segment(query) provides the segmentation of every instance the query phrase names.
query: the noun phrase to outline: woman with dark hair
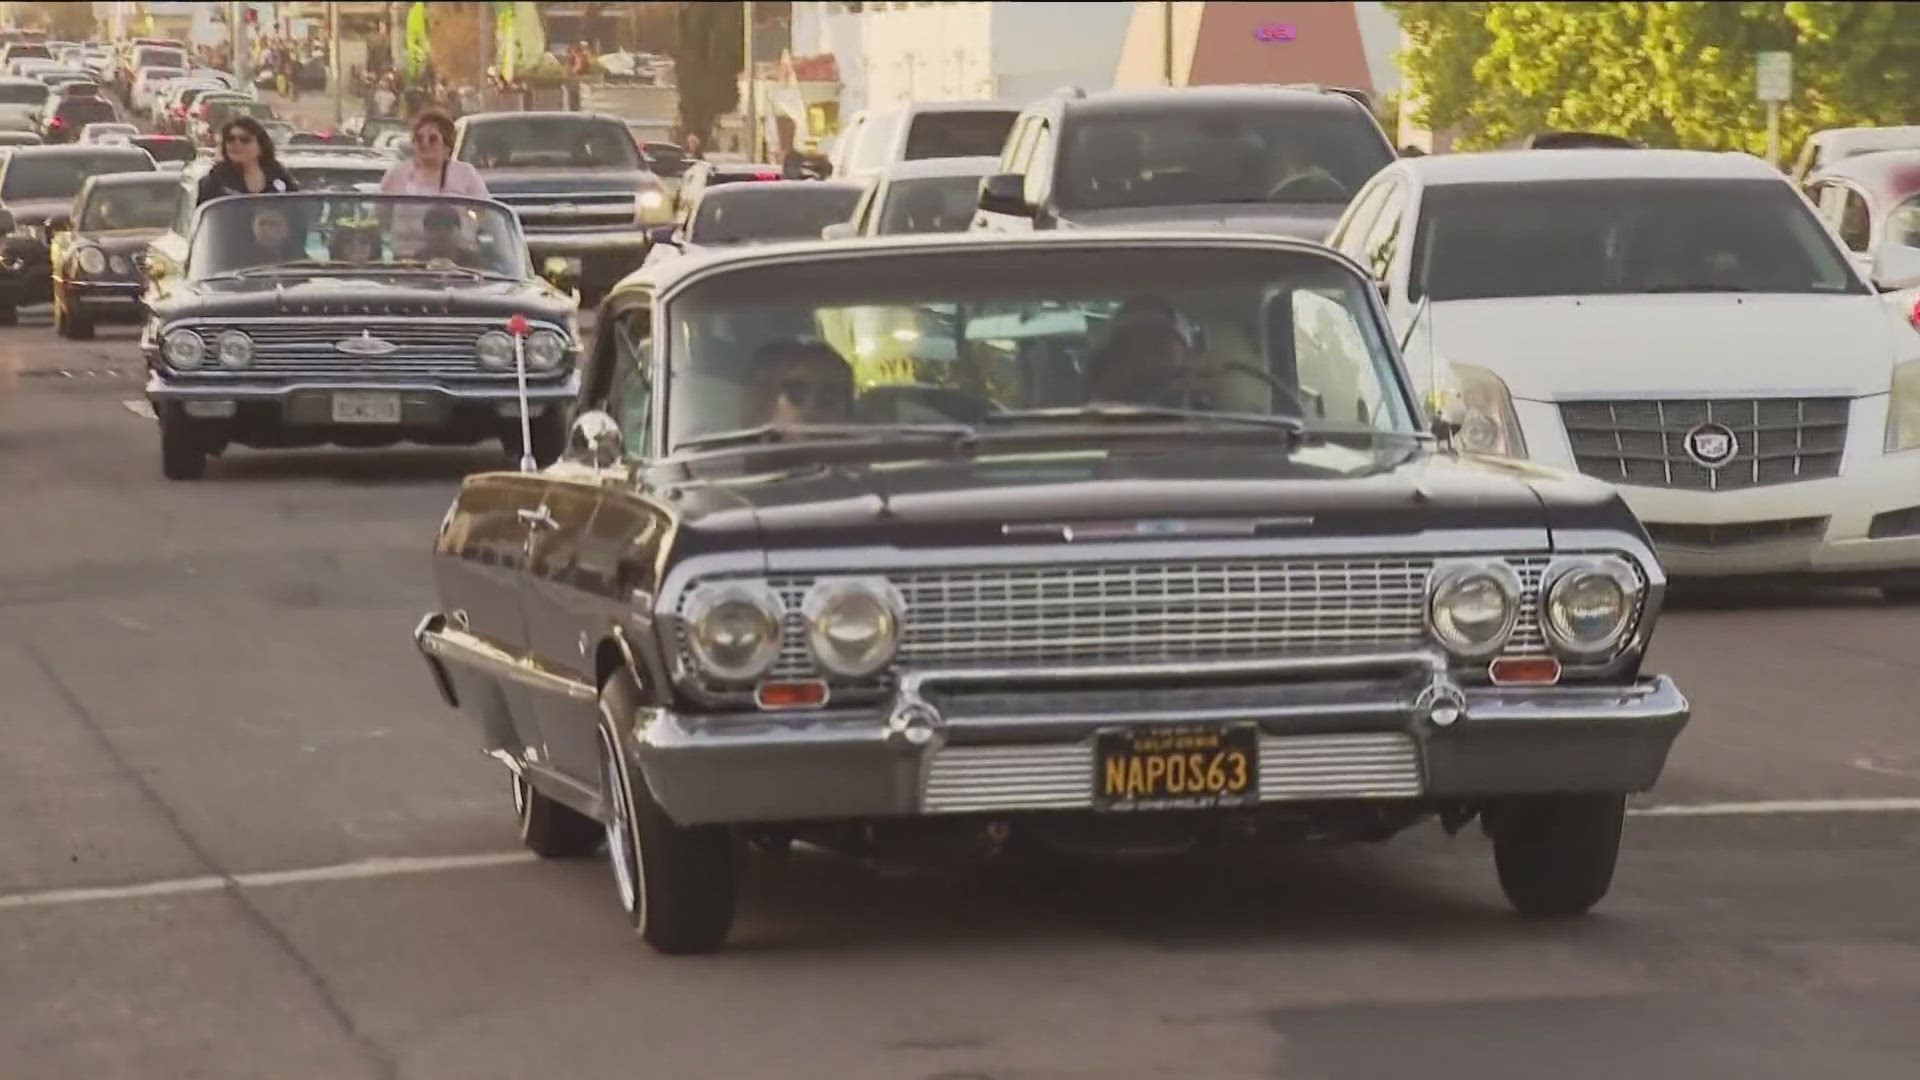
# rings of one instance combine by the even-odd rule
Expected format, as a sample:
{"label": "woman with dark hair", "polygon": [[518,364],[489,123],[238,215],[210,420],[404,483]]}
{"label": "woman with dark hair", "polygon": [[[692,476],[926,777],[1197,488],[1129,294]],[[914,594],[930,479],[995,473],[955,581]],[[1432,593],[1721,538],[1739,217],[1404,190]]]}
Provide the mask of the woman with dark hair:
{"label": "woman with dark hair", "polygon": [[436,109],[422,112],[414,119],[412,127],[413,157],[393,164],[381,181],[381,192],[391,194],[449,194],[488,199],[489,193],[480,172],[470,163],[452,160],[452,146],[455,135],[455,122],[444,112]]}
{"label": "woman with dark hair", "polygon": [[299,187],[291,175],[278,162],[271,139],[263,126],[251,116],[236,116],[223,125],[220,135],[220,158],[199,182],[196,205],[226,196],[297,191]]}

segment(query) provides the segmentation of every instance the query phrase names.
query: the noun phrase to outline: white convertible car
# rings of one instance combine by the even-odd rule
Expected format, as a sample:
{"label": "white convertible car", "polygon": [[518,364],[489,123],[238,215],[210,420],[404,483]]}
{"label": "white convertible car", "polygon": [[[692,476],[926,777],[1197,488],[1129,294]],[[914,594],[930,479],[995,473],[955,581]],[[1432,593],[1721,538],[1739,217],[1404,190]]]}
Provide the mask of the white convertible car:
{"label": "white convertible car", "polygon": [[1464,154],[1401,160],[1379,173],[1356,197],[1328,241],[1373,270],[1407,350],[1408,365],[1456,422],[1463,447],[1581,472],[1619,484],[1675,577],[1818,574],[1878,585],[1891,597],[1920,600],[1920,334],[1892,312],[1882,295],[1920,282],[1920,250],[1895,244],[1876,252],[1866,276],[1782,174],[1750,155],[1676,151],[1582,149]]}

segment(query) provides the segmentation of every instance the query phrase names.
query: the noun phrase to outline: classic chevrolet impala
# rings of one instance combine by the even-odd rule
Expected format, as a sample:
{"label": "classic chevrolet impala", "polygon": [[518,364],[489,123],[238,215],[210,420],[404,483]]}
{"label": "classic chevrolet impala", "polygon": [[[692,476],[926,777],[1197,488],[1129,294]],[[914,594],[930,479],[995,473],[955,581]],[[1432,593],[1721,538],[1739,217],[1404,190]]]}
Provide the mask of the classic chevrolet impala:
{"label": "classic chevrolet impala", "polygon": [[978,837],[983,849],[1162,849],[1223,834],[1382,840],[1428,817],[1454,830],[1481,819],[1508,899],[1530,917],[1583,914],[1611,887],[1627,795],[1653,785],[1690,709],[1669,678],[1640,670],[1665,583],[1639,524],[1607,485],[1523,463],[1461,454],[1412,392],[1369,280],[1346,258],[1306,241],[1218,235],[1046,233],[1002,238],[934,236],[776,247],[679,261],[628,277],[603,304],[566,452],[547,470],[469,476],[445,516],[434,549],[440,604],[414,632],[444,700],[470,714],[510,776],[522,840],[546,858],[609,852],[620,905],[646,942],[668,953],[717,949],[730,932],[738,851],[800,842],[862,854]]}

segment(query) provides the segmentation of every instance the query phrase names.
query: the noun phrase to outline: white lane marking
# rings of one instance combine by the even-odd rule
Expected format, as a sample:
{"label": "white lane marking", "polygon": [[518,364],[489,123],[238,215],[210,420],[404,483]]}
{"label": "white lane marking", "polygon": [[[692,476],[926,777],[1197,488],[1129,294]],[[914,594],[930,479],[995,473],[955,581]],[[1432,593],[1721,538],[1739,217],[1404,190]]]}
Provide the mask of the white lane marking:
{"label": "white lane marking", "polygon": [[157,419],[151,403],[145,400],[129,399],[121,401],[122,406],[135,415],[148,420],[153,420]]}
{"label": "white lane marking", "polygon": [[1759,816],[1860,813],[1871,814],[1920,812],[1920,797],[1887,797],[1881,798],[1827,799],[1656,805],[1631,809],[1629,816],[1658,817],[1704,817]]}
{"label": "white lane marking", "polygon": [[256,888],[422,874],[513,865],[534,861],[538,857],[524,850],[453,856],[375,858],[327,866],[244,873],[227,876],[201,876],[120,886],[59,889],[0,895],[0,911],[32,907],[65,906],[84,903],[221,891],[230,887]]}

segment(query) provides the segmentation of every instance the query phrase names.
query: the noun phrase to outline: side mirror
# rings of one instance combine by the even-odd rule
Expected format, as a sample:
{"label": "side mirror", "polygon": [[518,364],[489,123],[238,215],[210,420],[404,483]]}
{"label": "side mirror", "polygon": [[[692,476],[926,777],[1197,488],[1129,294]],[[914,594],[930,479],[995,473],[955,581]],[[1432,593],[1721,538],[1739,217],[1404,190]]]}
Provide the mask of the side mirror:
{"label": "side mirror", "polygon": [[617,421],[605,411],[593,410],[582,414],[573,421],[566,455],[568,459],[595,469],[607,469],[619,464],[625,456],[624,435]]}
{"label": "side mirror", "polygon": [[671,225],[657,226],[648,230],[647,235],[650,243],[657,244],[674,245],[676,227]]}
{"label": "side mirror", "polygon": [[580,275],[576,265],[563,257],[553,256],[547,259],[542,268],[542,277],[556,289],[564,293],[572,293],[577,289]]}
{"label": "side mirror", "polygon": [[14,215],[10,210],[0,209],[0,235],[5,235],[13,232],[17,223]]}
{"label": "side mirror", "polygon": [[822,238],[828,240],[842,240],[856,238],[858,233],[852,222],[839,222],[827,226],[822,229]]}
{"label": "side mirror", "polygon": [[1920,249],[1896,242],[1890,241],[1881,245],[1874,254],[1870,274],[1873,285],[1879,292],[1893,292],[1920,284]]}
{"label": "side mirror", "polygon": [[979,209],[986,212],[1028,217],[1032,216],[1033,208],[1026,200],[1024,192],[1025,182],[1021,174],[997,174],[986,177],[979,188],[978,205]]}

